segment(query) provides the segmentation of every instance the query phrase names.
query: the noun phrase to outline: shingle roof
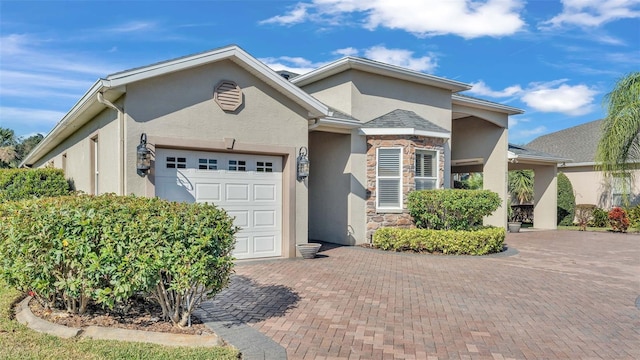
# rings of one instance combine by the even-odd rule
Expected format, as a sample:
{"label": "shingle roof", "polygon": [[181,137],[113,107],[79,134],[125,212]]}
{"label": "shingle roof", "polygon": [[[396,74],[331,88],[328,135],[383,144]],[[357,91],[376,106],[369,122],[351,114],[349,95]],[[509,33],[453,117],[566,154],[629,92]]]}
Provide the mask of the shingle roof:
{"label": "shingle roof", "polygon": [[576,126],[538,137],[526,145],[529,148],[545,152],[572,159],[574,163],[594,162],[598,142],[601,136],[601,131],[602,119]]}
{"label": "shingle roof", "polygon": [[357,119],[348,114],[345,113],[338,110],[334,108],[329,106],[329,110],[334,114],[331,117],[339,119],[350,120],[357,120]]}
{"label": "shingle roof", "polygon": [[560,156],[541,151],[518,145],[512,144],[508,144],[508,151],[514,154],[523,158],[533,159],[550,160],[555,160],[561,162],[571,160],[571,158]]}
{"label": "shingle roof", "polygon": [[417,130],[441,133],[449,133],[449,131],[437,125],[409,110],[396,109],[386,114],[367,122],[362,125],[363,128],[412,128]]}

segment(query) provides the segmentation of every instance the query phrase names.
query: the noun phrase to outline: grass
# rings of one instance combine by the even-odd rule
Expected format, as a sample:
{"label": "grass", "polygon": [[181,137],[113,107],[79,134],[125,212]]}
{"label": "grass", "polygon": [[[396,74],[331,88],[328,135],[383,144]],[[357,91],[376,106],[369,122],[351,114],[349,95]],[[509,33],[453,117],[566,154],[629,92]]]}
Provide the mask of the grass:
{"label": "grass", "polygon": [[[588,227],[587,226],[586,231],[601,232],[608,232],[613,230],[609,227]],[[577,226],[557,226],[558,230],[572,230],[579,231],[581,227]],[[627,228],[627,233],[636,233],[640,232],[640,229],[631,227]]]}
{"label": "grass", "polygon": [[14,320],[12,305],[21,298],[21,294],[0,281],[0,359],[72,359],[76,360],[87,359],[165,359],[169,360],[178,359],[238,359],[239,355],[237,350],[226,347],[202,348],[168,347],[153,344],[83,339],[63,339],[33,331]]}

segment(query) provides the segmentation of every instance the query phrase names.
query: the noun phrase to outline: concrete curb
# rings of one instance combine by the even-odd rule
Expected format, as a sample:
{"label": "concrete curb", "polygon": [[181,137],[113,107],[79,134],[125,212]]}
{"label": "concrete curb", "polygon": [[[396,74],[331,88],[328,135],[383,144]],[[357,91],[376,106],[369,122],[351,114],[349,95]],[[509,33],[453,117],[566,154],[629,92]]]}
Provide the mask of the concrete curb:
{"label": "concrete curb", "polygon": [[83,328],[74,328],[49,322],[34,315],[31,311],[28,304],[32,297],[28,296],[19,303],[16,310],[16,318],[20,323],[25,325],[35,331],[45,333],[63,338],[75,338],[73,337],[92,339],[151,343],[168,346],[199,347],[206,347],[223,346],[223,341],[217,334],[209,335],[194,335],[167,333],[104,327],[96,326],[90,326]]}

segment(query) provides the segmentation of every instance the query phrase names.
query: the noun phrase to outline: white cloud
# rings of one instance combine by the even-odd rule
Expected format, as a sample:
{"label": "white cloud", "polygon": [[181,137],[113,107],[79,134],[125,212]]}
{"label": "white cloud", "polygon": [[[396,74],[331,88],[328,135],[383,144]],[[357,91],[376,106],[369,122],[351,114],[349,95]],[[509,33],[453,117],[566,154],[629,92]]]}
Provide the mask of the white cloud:
{"label": "white cloud", "polygon": [[[264,20],[260,23],[273,23],[283,25],[293,25],[307,20],[331,25],[346,24],[358,24],[368,29],[382,27],[406,31],[421,37],[450,34],[457,35],[467,39],[485,36],[499,37],[513,34],[526,26],[520,15],[524,5],[524,0],[488,0],[484,1],[470,0],[430,1],[401,0],[312,0],[308,3],[298,3],[289,13]],[[348,20],[348,16],[359,16],[364,16],[364,21],[357,19]],[[336,17],[340,18],[345,17],[344,21],[335,21]]]}
{"label": "white cloud", "polygon": [[359,54],[359,50],[355,49],[357,48],[350,47],[346,47],[348,48],[338,49],[332,52],[332,54],[336,55],[347,56],[356,56]]}
{"label": "white cloud", "polygon": [[33,126],[43,127],[49,129],[53,127],[65,114],[64,112],[29,108],[9,107],[4,107],[0,107],[0,118],[2,127],[13,128],[23,128],[26,122]]}
{"label": "white cloud", "polygon": [[597,91],[583,84],[571,86],[572,85],[562,84],[556,87],[544,84],[535,87],[524,95],[521,100],[531,107],[542,112],[556,112],[574,116],[584,115],[594,111],[594,106],[593,101]]}
{"label": "white cloud", "polygon": [[106,31],[116,33],[132,33],[144,31],[152,30],[156,28],[157,24],[153,22],[141,21],[132,21],[125,23],[114,26],[110,28],[106,29]]}
{"label": "white cloud", "polygon": [[519,129],[513,130],[509,129],[509,143],[515,143],[519,144],[526,143],[530,141],[535,137],[539,135],[545,134],[548,130],[545,126],[541,125],[533,128]]}
{"label": "white cloud", "polygon": [[605,23],[626,18],[636,18],[640,17],[640,0],[562,0],[563,7],[563,11],[554,17],[540,24],[540,28],[554,28],[566,25],[575,25],[585,27],[597,27]]}
{"label": "white cloud", "polygon": [[390,49],[383,46],[374,46],[365,50],[364,51],[364,55],[369,59],[403,67],[422,72],[431,72],[437,67],[437,63],[435,56],[431,55],[419,57],[415,57],[413,51],[402,49]]}
{"label": "white cloud", "polygon": [[300,57],[281,56],[279,57],[274,57],[260,58],[259,60],[266,64],[268,66],[275,71],[284,70],[299,74],[303,74],[311,71],[326,64],[326,62],[314,62],[310,60]]}
{"label": "white cloud", "polygon": [[515,85],[507,87],[505,89],[498,91],[491,90],[481,79],[480,81],[471,84],[473,89],[467,90],[471,93],[483,96],[496,97],[494,98],[508,97],[520,94],[523,90],[520,85]]}
{"label": "white cloud", "polygon": [[265,20],[258,22],[261,24],[270,24],[287,25],[291,25],[299,23],[305,21],[308,15],[307,10],[308,5],[303,3],[298,3],[288,14],[275,16]]}

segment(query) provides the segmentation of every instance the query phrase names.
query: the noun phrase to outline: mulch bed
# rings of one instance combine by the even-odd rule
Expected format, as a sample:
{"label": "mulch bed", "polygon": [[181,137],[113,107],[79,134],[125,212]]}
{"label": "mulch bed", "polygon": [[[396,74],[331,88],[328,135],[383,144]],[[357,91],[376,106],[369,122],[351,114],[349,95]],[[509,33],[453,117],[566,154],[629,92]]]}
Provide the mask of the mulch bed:
{"label": "mulch bed", "polygon": [[170,322],[164,321],[158,316],[163,313],[159,305],[143,298],[135,298],[131,303],[127,312],[112,311],[105,309],[97,305],[89,305],[86,313],[82,315],[72,314],[65,311],[47,309],[39,302],[35,300],[30,301],[30,308],[34,315],[50,322],[71,327],[80,328],[91,326],[98,326],[148,331],[196,335],[213,334],[213,332],[208,328],[196,317],[192,315],[191,326],[182,328],[175,326]]}

